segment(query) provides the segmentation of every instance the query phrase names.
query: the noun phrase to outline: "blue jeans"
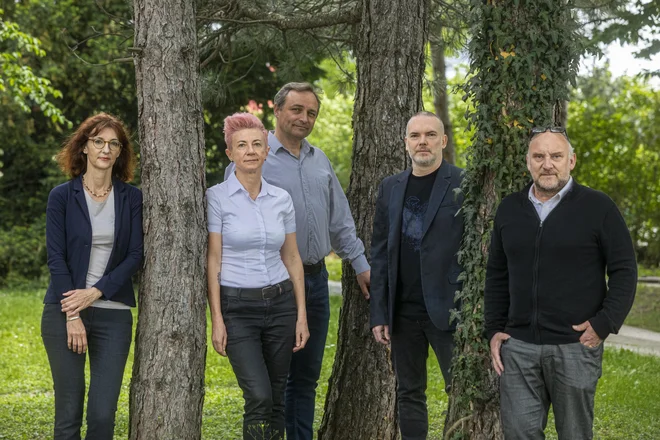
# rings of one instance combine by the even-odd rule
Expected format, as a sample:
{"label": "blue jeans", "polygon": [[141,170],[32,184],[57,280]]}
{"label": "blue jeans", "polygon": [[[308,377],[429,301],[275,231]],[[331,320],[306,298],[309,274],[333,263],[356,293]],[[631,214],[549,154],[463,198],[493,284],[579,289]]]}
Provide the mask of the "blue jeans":
{"label": "blue jeans", "polygon": [[313,430],[316,390],[321,370],[327,335],[330,315],[328,280],[328,273],[324,265],[320,273],[305,276],[305,284],[307,319],[310,337],[304,349],[293,354],[287,383],[285,400],[286,430],[288,440],[311,440],[313,436]]}
{"label": "blue jeans", "polygon": [[[115,310],[90,307],[81,311],[80,316],[86,328],[90,366],[90,384],[87,401],[87,439],[100,440],[113,440],[115,416],[124,372],[132,337],[132,315],[130,310]],[[85,387],[85,365],[87,354],[77,354],[68,348],[67,343],[66,316],[61,311],[61,304],[45,304],[42,316],[41,331],[43,342],[48,356],[54,385],[55,404],[54,440],[79,440],[82,422]]]}

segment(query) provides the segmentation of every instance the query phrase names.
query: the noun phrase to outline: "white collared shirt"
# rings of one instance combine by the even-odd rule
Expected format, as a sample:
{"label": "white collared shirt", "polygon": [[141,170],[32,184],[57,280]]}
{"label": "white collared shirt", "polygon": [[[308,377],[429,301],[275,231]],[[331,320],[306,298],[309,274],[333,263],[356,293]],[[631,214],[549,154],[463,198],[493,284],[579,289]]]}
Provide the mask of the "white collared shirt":
{"label": "white collared shirt", "polygon": [[545,220],[552,210],[558,205],[561,200],[568,192],[572,186],[573,182],[572,176],[570,178],[566,185],[554,196],[545,202],[541,202],[541,201],[537,199],[534,193],[534,184],[531,185],[528,196],[533,205],[536,210],[541,222],[545,221]]}
{"label": "white collared shirt", "polygon": [[288,279],[289,275],[279,254],[287,234],[295,232],[295,213],[290,195],[284,190],[269,184],[262,178],[260,192],[255,201],[251,199],[248,192],[238,180],[233,172],[226,181],[210,188],[206,191],[207,201],[208,231],[222,234],[221,285],[242,288],[265,287]]}

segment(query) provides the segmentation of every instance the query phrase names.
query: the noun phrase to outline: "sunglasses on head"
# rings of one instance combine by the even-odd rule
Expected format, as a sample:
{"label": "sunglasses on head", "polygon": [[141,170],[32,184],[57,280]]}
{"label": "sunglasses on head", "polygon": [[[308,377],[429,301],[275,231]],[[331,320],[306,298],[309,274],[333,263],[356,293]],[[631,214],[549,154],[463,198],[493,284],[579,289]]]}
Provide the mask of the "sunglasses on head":
{"label": "sunglasses on head", "polygon": [[569,137],[565,128],[560,126],[554,126],[552,127],[533,127],[530,131],[530,139],[537,135],[550,131],[552,133],[559,133],[563,135],[570,142]]}

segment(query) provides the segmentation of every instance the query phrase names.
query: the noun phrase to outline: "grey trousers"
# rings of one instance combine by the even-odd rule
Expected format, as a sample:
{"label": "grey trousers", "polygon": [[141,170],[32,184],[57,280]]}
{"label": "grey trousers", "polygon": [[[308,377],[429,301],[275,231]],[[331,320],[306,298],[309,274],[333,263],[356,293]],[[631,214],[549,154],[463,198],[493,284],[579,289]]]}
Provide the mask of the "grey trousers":
{"label": "grey trousers", "polygon": [[593,438],[594,399],[597,383],[601,375],[602,368],[603,343],[596,348],[588,348],[580,343],[560,345],[537,345],[510,338],[502,345],[501,353],[504,369],[500,382],[501,416],[505,440],[536,440],[545,438],[544,432],[547,422],[549,408],[552,403],[556,429],[560,440],[588,440]]}
{"label": "grey trousers", "polygon": [[[128,310],[115,310],[90,307],[79,313],[86,328],[90,366],[90,383],[87,401],[87,429],[86,440],[113,440],[115,416],[124,372],[132,337],[132,313]],[[85,388],[85,366],[87,355],[74,353],[67,346],[66,318],[59,304],[45,304],[42,319],[41,331],[43,341],[49,360],[54,385],[55,409],[54,440],[80,440],[81,434]]]}

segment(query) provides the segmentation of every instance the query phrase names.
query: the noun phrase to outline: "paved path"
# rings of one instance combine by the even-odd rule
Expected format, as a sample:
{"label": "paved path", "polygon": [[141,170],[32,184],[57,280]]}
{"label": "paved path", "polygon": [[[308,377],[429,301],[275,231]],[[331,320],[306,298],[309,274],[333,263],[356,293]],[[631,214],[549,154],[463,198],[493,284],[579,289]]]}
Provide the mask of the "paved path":
{"label": "paved path", "polygon": [[[610,347],[625,348],[639,353],[660,356],[660,333],[634,327],[623,325],[618,335],[610,335],[605,342],[606,346]],[[331,295],[341,295],[341,282],[329,281],[329,290]]]}
{"label": "paved path", "polygon": [[634,327],[623,325],[618,335],[610,335],[606,340],[606,346],[613,346],[619,348],[625,348],[640,353],[660,356],[660,333]]}
{"label": "paved path", "polygon": [[646,276],[642,277],[639,277],[638,280],[639,283],[648,284],[660,284],[660,277],[652,276]]}

